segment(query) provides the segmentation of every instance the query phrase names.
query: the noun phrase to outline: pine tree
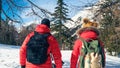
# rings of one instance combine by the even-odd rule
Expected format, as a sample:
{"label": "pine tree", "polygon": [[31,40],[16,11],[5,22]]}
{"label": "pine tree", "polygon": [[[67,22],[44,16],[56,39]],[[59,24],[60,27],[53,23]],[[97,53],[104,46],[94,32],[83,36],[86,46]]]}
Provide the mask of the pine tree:
{"label": "pine tree", "polygon": [[[106,48],[108,52],[110,52],[111,55],[113,55],[112,52],[115,52],[114,56],[115,55],[116,55],[120,54],[120,42],[119,44],[120,40],[120,36],[119,38],[120,32],[119,33],[120,30],[117,30],[117,28],[120,28],[120,18],[119,20],[120,16],[119,12],[120,14],[120,9],[118,9],[118,6],[120,6],[120,2],[119,2],[115,4],[114,3],[116,2],[112,1],[107,1],[106,3],[102,5],[102,7],[106,7],[103,11],[102,13],[103,17],[102,21],[101,22],[101,28],[102,26],[101,31],[101,39],[104,41],[105,45]],[[114,5],[111,5],[112,4]]]}
{"label": "pine tree", "polygon": [[[58,0],[57,3],[57,5],[59,6],[55,7],[55,12],[56,18],[58,18],[60,20],[65,22],[67,18],[68,14],[67,16],[68,10],[68,8],[66,8],[67,6],[64,2],[63,0]],[[61,21],[61,23],[62,23],[62,22]]]}
{"label": "pine tree", "polygon": [[63,0],[58,0],[57,3],[57,7],[55,7],[55,11],[54,16],[55,14],[55,19],[54,23],[51,28],[52,28],[52,30],[56,32],[55,35],[60,44],[60,47],[61,45],[62,49],[65,49],[66,45],[70,45],[70,41],[69,40],[71,39],[68,39],[72,36],[69,35],[69,30],[64,24],[68,18],[67,19],[68,14],[67,16],[68,10],[67,6]]}

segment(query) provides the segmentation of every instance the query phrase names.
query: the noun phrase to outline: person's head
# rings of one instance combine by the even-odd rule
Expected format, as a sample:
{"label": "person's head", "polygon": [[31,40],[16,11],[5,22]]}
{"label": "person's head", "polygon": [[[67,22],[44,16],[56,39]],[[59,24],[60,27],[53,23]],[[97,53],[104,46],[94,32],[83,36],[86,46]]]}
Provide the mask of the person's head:
{"label": "person's head", "polygon": [[50,28],[50,23],[49,19],[45,18],[41,21],[41,24],[43,24]]}

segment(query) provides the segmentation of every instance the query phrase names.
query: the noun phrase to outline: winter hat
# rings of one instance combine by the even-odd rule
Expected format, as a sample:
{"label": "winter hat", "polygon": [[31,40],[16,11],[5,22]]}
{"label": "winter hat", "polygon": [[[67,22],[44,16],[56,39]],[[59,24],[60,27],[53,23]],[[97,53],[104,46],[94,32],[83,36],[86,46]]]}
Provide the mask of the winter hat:
{"label": "winter hat", "polygon": [[88,18],[85,18],[84,17],[82,26],[83,28],[88,27],[98,27],[98,23],[90,21]]}
{"label": "winter hat", "polygon": [[87,23],[91,21],[87,18],[84,18],[83,21],[85,23]]}
{"label": "winter hat", "polygon": [[43,24],[49,27],[50,29],[50,23],[49,19],[45,18],[41,21],[41,24]]}

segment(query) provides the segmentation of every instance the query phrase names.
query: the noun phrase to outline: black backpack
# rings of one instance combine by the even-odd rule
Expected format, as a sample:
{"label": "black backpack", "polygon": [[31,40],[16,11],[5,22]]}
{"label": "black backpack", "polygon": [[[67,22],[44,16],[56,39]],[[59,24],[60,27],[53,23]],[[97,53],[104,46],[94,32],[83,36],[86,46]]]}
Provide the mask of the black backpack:
{"label": "black backpack", "polygon": [[42,34],[37,33],[39,32],[34,32],[34,34],[30,39],[27,45],[27,61],[34,64],[42,64],[46,62],[48,56],[47,52],[49,45],[47,41],[47,37],[51,34],[50,33]]}

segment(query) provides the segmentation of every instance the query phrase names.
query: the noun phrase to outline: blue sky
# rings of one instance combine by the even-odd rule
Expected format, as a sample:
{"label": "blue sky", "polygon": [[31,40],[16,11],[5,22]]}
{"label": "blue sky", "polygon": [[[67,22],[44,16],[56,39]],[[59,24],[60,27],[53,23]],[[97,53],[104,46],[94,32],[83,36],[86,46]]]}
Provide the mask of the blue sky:
{"label": "blue sky", "polygon": [[[76,14],[82,9],[75,6],[83,6],[87,4],[88,3],[94,3],[99,0],[64,0],[66,4],[67,4],[69,9],[69,14],[68,12],[69,17],[72,17]],[[54,8],[56,7],[57,0],[31,0],[32,2],[45,9],[46,9],[51,12],[54,12]],[[23,12],[19,15],[23,18],[23,22],[30,22],[34,20],[36,20],[40,19],[34,16],[26,16],[29,12],[30,14],[30,9],[27,9],[23,10]],[[5,11],[6,9],[6,7],[8,6],[4,6]],[[21,1],[25,1],[27,0],[23,0]],[[14,0],[17,1],[19,0]],[[22,5],[24,5],[23,3]],[[9,13],[9,15],[10,15],[10,14]]]}
{"label": "blue sky", "polygon": [[[68,6],[70,12],[74,12],[75,11],[80,10],[80,8],[76,8],[75,6],[83,6],[87,4],[88,3],[94,3],[98,1],[99,0],[64,0],[65,2]],[[52,12],[54,12],[54,8],[56,7],[57,0],[34,0],[34,4],[35,3],[41,7],[42,7]],[[68,15],[71,17],[71,14]]]}
{"label": "blue sky", "polygon": [[[3,0],[2,1],[2,8],[4,11],[8,16],[14,18],[12,17],[16,17],[17,16],[13,16],[12,13],[15,13],[16,14],[21,12],[16,10],[18,9],[9,2],[11,1],[10,0]],[[11,0],[12,1],[15,1],[12,3],[16,3],[20,6],[24,6],[28,3],[22,1],[26,1],[24,0]],[[2,14],[0,15],[4,18],[6,17]],[[22,11],[24,9],[19,9]],[[14,12],[11,11],[12,9],[13,11]],[[10,7],[9,8],[9,6],[10,6]]]}
{"label": "blue sky", "polygon": [[[68,16],[71,17],[72,17],[76,14],[82,9],[80,8],[75,7],[77,6],[83,6],[87,4],[88,3],[94,3],[98,1],[99,0],[64,0],[67,5],[68,5],[69,11]],[[54,8],[56,7],[57,0],[30,0],[41,7],[46,9],[51,12],[54,12]],[[31,20],[34,19],[38,20],[40,18],[33,17],[33,16],[29,18],[32,18],[28,20],[27,18],[23,19],[27,22]],[[27,9],[26,11],[28,11]]]}

